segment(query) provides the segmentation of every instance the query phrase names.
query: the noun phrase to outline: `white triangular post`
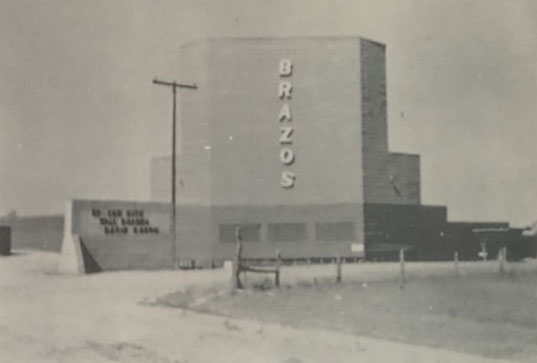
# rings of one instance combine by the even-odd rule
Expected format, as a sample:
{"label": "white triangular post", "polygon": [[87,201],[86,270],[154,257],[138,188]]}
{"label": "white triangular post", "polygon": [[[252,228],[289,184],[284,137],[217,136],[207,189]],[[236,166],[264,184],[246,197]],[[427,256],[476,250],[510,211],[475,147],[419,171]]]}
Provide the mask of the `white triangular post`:
{"label": "white triangular post", "polygon": [[85,273],[84,261],[81,246],[81,241],[79,235],[73,233],[73,201],[71,200],[66,202],[64,216],[64,230],[61,251],[58,267],[58,272],[65,274],[81,274]]}

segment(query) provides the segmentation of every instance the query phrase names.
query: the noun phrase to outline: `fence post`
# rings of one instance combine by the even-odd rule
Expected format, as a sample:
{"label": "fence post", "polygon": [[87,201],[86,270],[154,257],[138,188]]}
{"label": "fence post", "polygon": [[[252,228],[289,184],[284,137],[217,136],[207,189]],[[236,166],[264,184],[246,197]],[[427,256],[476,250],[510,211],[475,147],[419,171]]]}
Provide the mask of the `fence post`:
{"label": "fence post", "polygon": [[499,252],[499,270],[500,274],[503,274],[504,272],[504,264],[506,252],[506,248],[505,246],[501,248]]}
{"label": "fence post", "polygon": [[399,252],[400,266],[400,287],[403,288],[406,281],[405,271],[405,267],[404,248],[401,248]]}
{"label": "fence post", "polygon": [[336,274],[337,272],[336,281],[338,283],[340,283],[342,279],[342,260],[340,254],[338,253],[336,257]]}
{"label": "fence post", "polygon": [[242,245],[240,241],[237,244],[237,248],[235,258],[233,262],[232,275],[232,288],[235,289],[241,289],[244,287],[243,286],[240,280],[241,266],[241,261]]}
{"label": "fence post", "polygon": [[455,274],[456,278],[460,277],[459,276],[459,271],[458,264],[459,260],[458,255],[458,251],[455,251],[454,254],[454,258]]}
{"label": "fence post", "polygon": [[278,249],[276,252],[276,260],[277,258],[275,277],[275,283],[276,287],[279,287],[280,285],[280,269],[282,264],[282,260],[280,251]]}

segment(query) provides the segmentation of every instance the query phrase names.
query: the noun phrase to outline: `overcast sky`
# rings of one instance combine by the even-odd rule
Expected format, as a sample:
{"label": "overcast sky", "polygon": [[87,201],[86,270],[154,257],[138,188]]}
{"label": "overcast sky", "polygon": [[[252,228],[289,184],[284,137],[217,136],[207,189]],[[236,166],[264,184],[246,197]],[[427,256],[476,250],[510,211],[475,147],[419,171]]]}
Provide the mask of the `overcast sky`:
{"label": "overcast sky", "polygon": [[537,219],[537,36],[537,1],[420,1],[414,0],[372,1],[228,1],[95,1],[40,1],[0,0],[0,216],[15,208],[20,215],[62,213],[64,201],[72,197],[141,200],[150,198],[150,161],[151,157],[170,154],[170,96],[167,91],[150,83],[154,76],[182,80],[178,73],[179,47],[184,42],[210,36],[359,35],[387,44],[387,60],[389,141],[391,150],[421,154],[422,198],[424,204],[447,205],[450,220],[506,220],[519,227]]}

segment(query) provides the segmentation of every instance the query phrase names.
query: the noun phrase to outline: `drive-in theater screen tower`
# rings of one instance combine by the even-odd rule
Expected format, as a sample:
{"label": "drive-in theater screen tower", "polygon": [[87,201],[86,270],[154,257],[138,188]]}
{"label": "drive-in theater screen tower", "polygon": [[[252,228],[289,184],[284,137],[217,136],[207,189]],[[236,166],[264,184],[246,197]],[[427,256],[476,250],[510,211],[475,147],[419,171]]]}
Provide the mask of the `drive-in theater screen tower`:
{"label": "drive-in theater screen tower", "polygon": [[[184,45],[178,55],[182,79],[200,85],[197,91],[180,94],[180,124],[178,133],[180,153],[177,157],[178,255],[181,259],[216,260],[232,257],[235,246],[235,227],[240,226],[246,254],[253,258],[271,257],[277,249],[286,258],[328,258],[338,254],[347,258],[360,257],[375,245],[388,247],[397,233],[397,242],[438,239],[447,219],[445,207],[420,207],[419,155],[391,153],[388,149],[385,45],[358,37],[307,38],[278,38],[211,39]],[[152,199],[160,201],[170,201],[170,157],[152,160]]]}

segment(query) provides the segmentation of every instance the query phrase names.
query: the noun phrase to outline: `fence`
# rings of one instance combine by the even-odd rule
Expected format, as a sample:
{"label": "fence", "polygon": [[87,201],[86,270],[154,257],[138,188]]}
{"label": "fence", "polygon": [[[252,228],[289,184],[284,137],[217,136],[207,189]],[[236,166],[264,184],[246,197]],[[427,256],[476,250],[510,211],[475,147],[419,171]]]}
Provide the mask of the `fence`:
{"label": "fence", "polygon": [[[411,266],[413,274],[425,265],[429,275],[434,275],[434,269],[429,269],[428,265],[435,265],[438,275],[452,275],[456,278],[461,277],[461,269],[457,250],[453,255],[453,261],[451,265],[445,262],[405,262],[405,254],[408,249],[407,247],[399,249],[399,255],[398,270],[394,269],[394,264],[386,262],[374,263],[350,263],[336,253],[330,264],[316,266],[321,267],[333,266],[332,272],[310,270],[309,273],[297,274],[301,267],[314,266],[309,264],[298,264],[294,261],[287,260],[277,251],[274,258],[260,261],[246,259],[242,255],[243,250],[242,243],[238,242],[237,247],[237,252],[233,262],[232,275],[232,287],[242,289],[244,285],[240,276],[248,272],[274,275],[275,286],[279,287],[282,281],[292,283],[300,279],[310,279],[315,283],[319,278],[324,277],[336,283],[340,283],[344,281],[346,271],[349,271],[350,280],[356,280],[356,276],[366,278],[368,270],[375,266],[382,266],[376,272],[384,279],[397,279],[401,289],[410,281],[407,267]],[[489,261],[480,262],[476,261],[464,262],[464,266],[475,266],[471,268],[467,267],[465,271],[480,271],[482,266],[488,272],[493,271],[490,264],[497,264],[497,272],[501,275],[506,274],[506,247],[502,247],[498,254],[497,262]],[[281,275],[286,268],[294,268],[293,277]]]}

